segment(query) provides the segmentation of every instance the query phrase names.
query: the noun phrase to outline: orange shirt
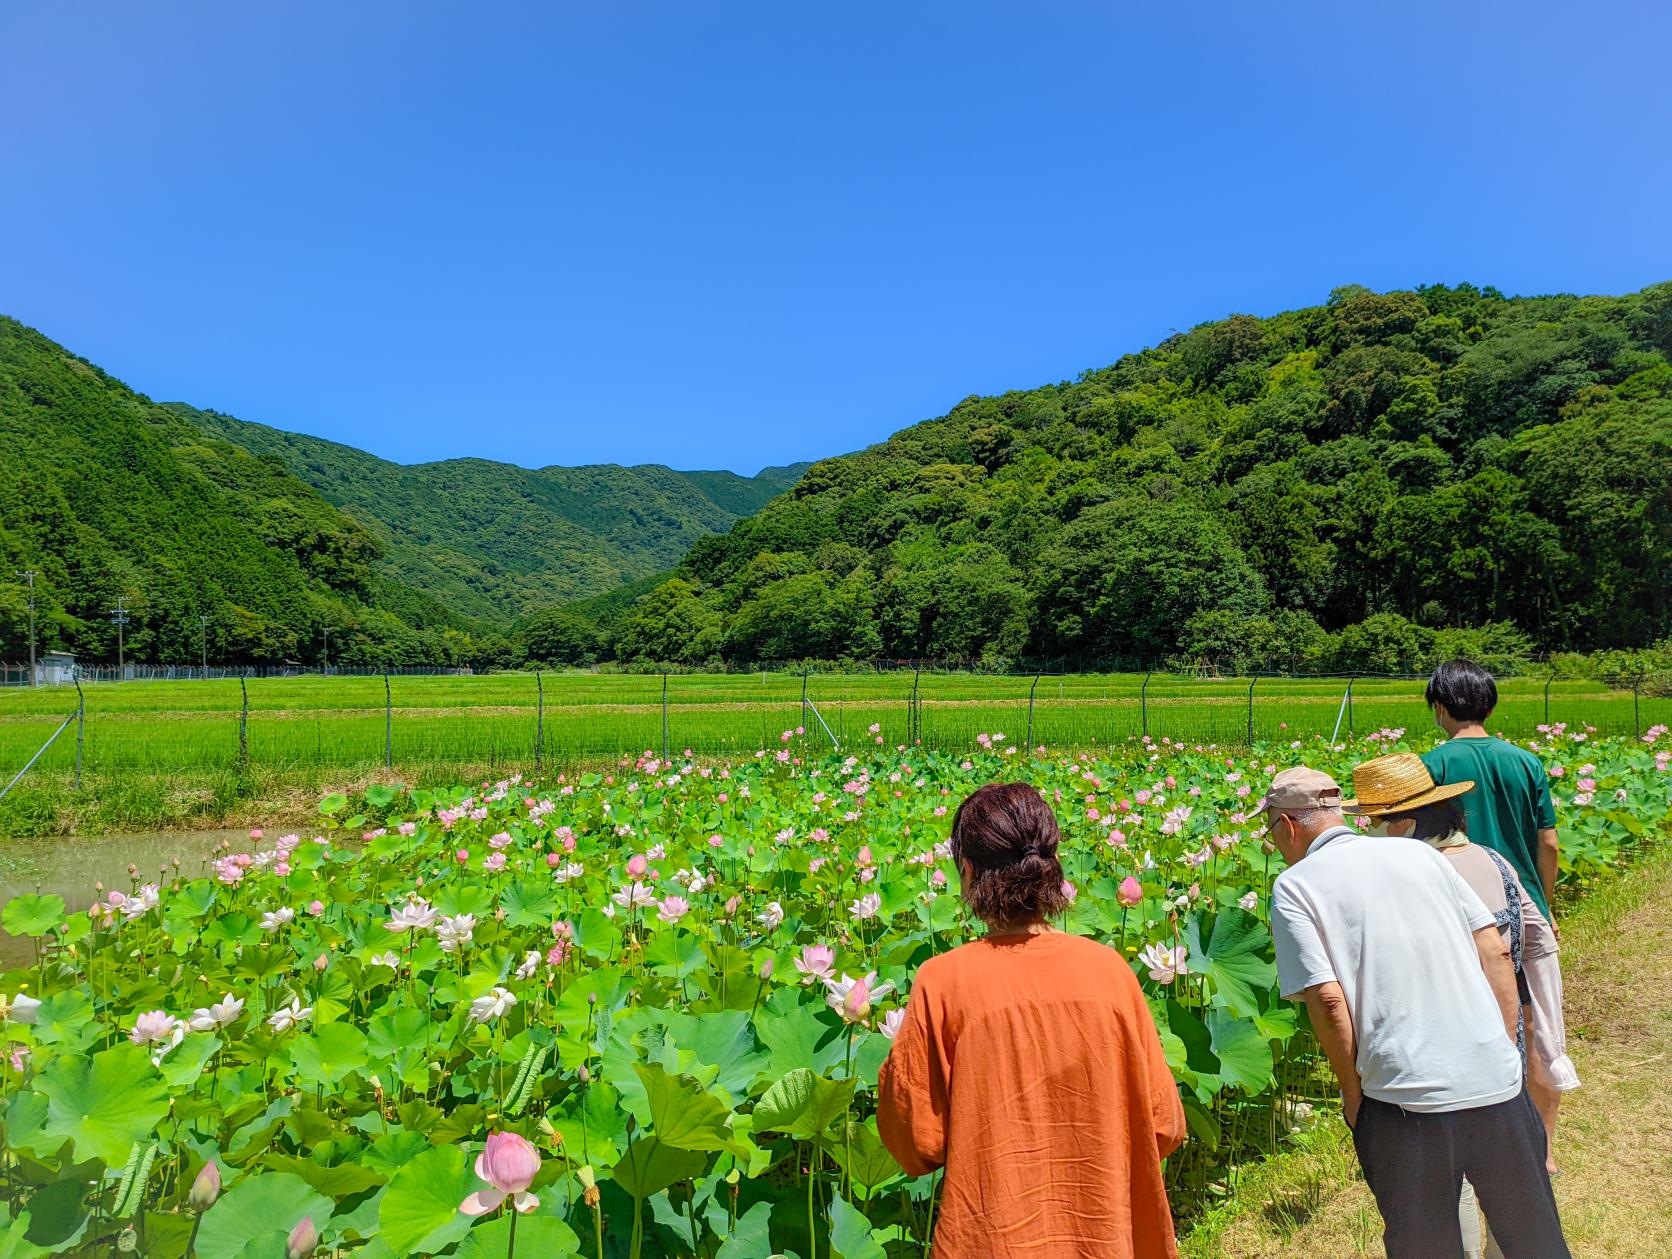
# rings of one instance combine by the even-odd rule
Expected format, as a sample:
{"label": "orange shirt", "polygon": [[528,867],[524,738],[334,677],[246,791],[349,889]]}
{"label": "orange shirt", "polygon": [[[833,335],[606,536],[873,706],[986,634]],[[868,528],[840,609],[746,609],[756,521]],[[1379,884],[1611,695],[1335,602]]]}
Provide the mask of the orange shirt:
{"label": "orange shirt", "polygon": [[946,1167],[934,1231],[933,1259],[1172,1259],[1176,1246],[1160,1161],[1185,1139],[1185,1116],[1151,1016],[1130,966],[1112,949],[1079,936],[1048,932],[975,941],[927,961],[915,976],[905,1018],[880,1074],[878,1126],[883,1141],[908,1173],[918,1176]]}

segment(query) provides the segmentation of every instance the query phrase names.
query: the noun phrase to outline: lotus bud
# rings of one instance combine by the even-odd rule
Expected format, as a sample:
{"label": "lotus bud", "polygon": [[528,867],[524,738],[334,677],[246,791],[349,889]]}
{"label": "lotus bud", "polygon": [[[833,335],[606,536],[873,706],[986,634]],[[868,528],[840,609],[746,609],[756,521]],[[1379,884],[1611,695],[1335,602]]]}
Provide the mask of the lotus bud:
{"label": "lotus bud", "polygon": [[327,954],[321,953],[314,961],[313,966],[316,972],[324,972],[327,968],[329,960]]}
{"label": "lotus bud", "polygon": [[188,1201],[192,1208],[201,1214],[216,1202],[221,1192],[221,1176],[216,1162],[212,1159],[205,1163],[191,1186]]}
{"label": "lotus bud", "polygon": [[590,1082],[591,1076],[587,1065],[583,1063],[578,1070],[578,1075],[581,1082],[586,1083]]}
{"label": "lotus bud", "polygon": [[774,959],[769,957],[762,964],[760,968],[760,977],[763,982],[769,980],[772,976],[774,969]]}
{"label": "lotus bud", "polygon": [[627,862],[627,872],[633,879],[642,879],[648,868],[648,864],[643,854],[634,854]]}
{"label": "lotus bud", "polygon": [[1117,899],[1120,904],[1129,907],[1138,904],[1143,898],[1143,890],[1142,886],[1135,877],[1127,876],[1120,885],[1117,892]]}
{"label": "lotus bud", "polygon": [[319,1234],[310,1217],[304,1217],[292,1230],[287,1240],[287,1259],[305,1259],[313,1254],[319,1244]]}

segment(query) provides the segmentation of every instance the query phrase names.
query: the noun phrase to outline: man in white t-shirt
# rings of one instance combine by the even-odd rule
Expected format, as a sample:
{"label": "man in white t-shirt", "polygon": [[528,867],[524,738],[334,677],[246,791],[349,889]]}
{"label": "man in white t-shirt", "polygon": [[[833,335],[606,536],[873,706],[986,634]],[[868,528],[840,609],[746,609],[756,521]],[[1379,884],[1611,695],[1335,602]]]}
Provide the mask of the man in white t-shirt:
{"label": "man in white t-shirt", "polygon": [[1453,1259],[1463,1253],[1456,1207],[1463,1177],[1471,1181],[1506,1259],[1569,1259],[1544,1161],[1544,1129],[1526,1090],[1514,1036],[1519,1002],[1511,959],[1491,914],[1443,856],[1431,847],[1366,836],[1345,822],[1339,785],[1324,773],[1300,767],[1278,773],[1257,809],[1265,814],[1269,836],[1289,865],[1273,886],[1271,917],[1282,995],[1305,1003],[1320,1043],[1340,1081],[1345,1115],[1364,1173],[1383,1216],[1388,1259]]}

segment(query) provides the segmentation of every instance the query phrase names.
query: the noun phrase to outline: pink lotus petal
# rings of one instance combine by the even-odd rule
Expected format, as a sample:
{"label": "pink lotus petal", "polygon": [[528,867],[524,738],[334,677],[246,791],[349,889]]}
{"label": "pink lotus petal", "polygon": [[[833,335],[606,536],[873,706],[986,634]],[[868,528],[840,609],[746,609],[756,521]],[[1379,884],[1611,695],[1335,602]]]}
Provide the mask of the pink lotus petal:
{"label": "pink lotus petal", "polygon": [[475,1217],[490,1213],[499,1207],[507,1195],[497,1190],[475,1191],[468,1195],[460,1205],[460,1211],[469,1216]]}

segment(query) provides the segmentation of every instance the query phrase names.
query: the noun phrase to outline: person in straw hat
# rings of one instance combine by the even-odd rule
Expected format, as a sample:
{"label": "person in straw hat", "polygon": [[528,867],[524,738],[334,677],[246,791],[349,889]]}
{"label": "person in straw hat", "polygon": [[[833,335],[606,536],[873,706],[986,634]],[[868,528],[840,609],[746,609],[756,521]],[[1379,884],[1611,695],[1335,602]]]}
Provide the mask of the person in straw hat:
{"label": "person in straw hat", "polygon": [[[1409,753],[1399,753],[1365,762],[1354,769],[1355,803],[1345,811],[1363,816],[1372,824],[1372,833],[1419,839],[1441,852],[1493,913],[1515,968],[1523,1010],[1518,1047],[1527,1070],[1530,1094],[1537,1081],[1554,1093],[1578,1088],[1580,1081],[1566,1050],[1560,976],[1553,930],[1509,862],[1494,850],[1469,842],[1461,797],[1477,787],[1471,780],[1437,787],[1421,758]],[[1500,1253],[1482,1235],[1473,1189],[1465,1182],[1462,1212],[1465,1252],[1471,1257]]]}
{"label": "person in straw hat", "polygon": [[[1382,1215],[1388,1259],[1454,1259],[1464,1253],[1458,1206],[1464,1176],[1472,1182],[1507,1259],[1570,1259],[1543,1160],[1543,1129],[1524,1087],[1522,1064],[1514,1042],[1520,1007],[1511,959],[1493,915],[1444,856],[1427,844],[1401,843],[1368,836],[1346,822],[1341,788],[1328,774],[1300,766],[1280,772],[1259,804],[1271,840],[1289,866],[1274,883],[1270,913],[1282,995],[1305,1003],[1315,1033],[1341,1084],[1344,1112],[1361,1166]],[[1401,796],[1402,805],[1425,801],[1418,791]]]}

